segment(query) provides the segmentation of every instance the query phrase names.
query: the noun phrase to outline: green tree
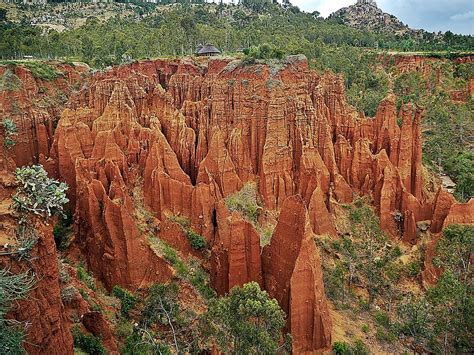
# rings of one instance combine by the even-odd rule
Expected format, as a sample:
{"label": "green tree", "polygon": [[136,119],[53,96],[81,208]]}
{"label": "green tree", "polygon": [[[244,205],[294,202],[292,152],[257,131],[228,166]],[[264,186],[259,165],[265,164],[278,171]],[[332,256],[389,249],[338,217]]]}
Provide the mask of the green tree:
{"label": "green tree", "polygon": [[252,282],[240,287],[236,287],[231,290],[229,295],[211,301],[207,312],[202,318],[203,329],[206,339],[214,343],[223,351],[235,354],[271,354],[282,348],[279,345],[282,330],[285,324],[285,315],[275,299],[271,299],[266,292],[261,290],[257,283]]}

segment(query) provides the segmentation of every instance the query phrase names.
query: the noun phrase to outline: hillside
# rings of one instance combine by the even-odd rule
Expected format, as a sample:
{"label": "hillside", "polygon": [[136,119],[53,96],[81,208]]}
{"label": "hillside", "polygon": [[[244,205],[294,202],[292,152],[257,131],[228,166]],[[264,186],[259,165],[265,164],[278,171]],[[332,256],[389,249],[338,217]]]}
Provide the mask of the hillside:
{"label": "hillside", "polygon": [[[398,268],[398,278],[418,295],[424,283],[430,285],[440,274],[433,266],[430,252],[418,255],[418,248],[432,248],[443,228],[457,223],[472,223],[472,202],[460,203],[427,178],[422,163],[421,110],[408,103],[397,112],[397,97],[389,94],[379,107],[375,119],[362,117],[346,102],[343,80],[331,73],[320,74],[309,69],[305,57],[289,57],[280,63],[247,65],[235,59],[143,61],[79,78],[80,67],[56,67],[57,79],[41,77],[22,65],[2,67],[20,79],[16,87],[2,90],[3,114],[13,118],[19,130],[11,149],[3,151],[4,194],[14,166],[37,162],[69,185],[70,211],[74,213],[74,223],[68,230],[69,237],[59,234],[63,258],[68,258],[68,281],[55,281],[62,290],[56,313],[85,314],[82,321],[62,320],[64,329],[81,329],[102,338],[109,351],[130,343],[136,331],[122,333],[131,321],[139,323],[150,296],[142,291],[155,283],[176,282],[180,291],[179,307],[190,311],[188,297],[202,297],[193,312],[202,313],[214,291],[221,296],[236,286],[255,280],[286,312],[294,353],[327,349],[337,341],[354,342],[341,318],[340,303],[357,307],[352,297],[339,298],[333,277],[338,265],[333,253],[345,253],[335,247],[347,238],[377,238],[374,251],[385,263],[365,269],[361,248],[358,292],[370,308],[350,326],[366,329],[360,336],[370,351],[398,352],[410,343],[400,342],[389,324],[376,322],[382,313],[394,324],[399,321],[392,307],[405,299],[387,302],[389,294],[408,291],[390,287],[392,268]],[[45,94],[54,96],[59,86],[69,100],[56,125],[40,113],[43,107],[38,98]],[[138,307],[126,320],[113,315],[118,304],[107,295],[116,286],[132,290]],[[36,342],[50,327],[28,316],[33,325],[28,334]],[[410,70],[412,62],[400,57],[397,64],[401,71]],[[79,86],[61,86],[63,76],[82,82]],[[56,346],[54,335],[41,345],[44,352]],[[382,279],[373,285],[364,270],[376,273]],[[91,317],[102,326],[93,327],[86,320]],[[31,113],[18,117],[15,110],[26,110]],[[419,269],[407,272],[413,260]],[[64,340],[65,354],[73,344]],[[53,240],[50,229],[44,240]],[[37,253],[42,253],[42,244],[36,244]],[[27,313],[18,312],[19,319],[25,319]],[[85,274],[83,262],[92,274]],[[167,335],[160,342],[167,345]],[[308,334],[307,329],[319,329]]]}
{"label": "hillside", "polygon": [[[0,23],[0,201],[0,353],[60,354],[172,354],[205,353],[273,354],[331,354],[473,353],[474,349],[472,269],[474,250],[474,173],[473,142],[474,56],[469,51],[471,37],[433,38],[431,43],[412,37],[412,53],[405,51],[406,37],[360,30],[285,6],[275,6],[266,1],[244,1],[245,5],[212,5],[68,4],[41,6],[8,5],[7,21]],[[215,57],[194,56],[195,45],[211,42],[223,52]],[[42,24],[32,22],[32,12],[56,9]],[[62,17],[62,28],[53,29]]]}
{"label": "hillside", "polygon": [[366,30],[393,34],[399,36],[407,35],[416,38],[421,38],[429,34],[422,30],[413,30],[403,23],[393,15],[383,12],[383,10],[378,7],[376,1],[372,0],[357,0],[356,4],[351,6],[342,8],[329,16],[329,19],[340,21],[348,26],[362,30]]}

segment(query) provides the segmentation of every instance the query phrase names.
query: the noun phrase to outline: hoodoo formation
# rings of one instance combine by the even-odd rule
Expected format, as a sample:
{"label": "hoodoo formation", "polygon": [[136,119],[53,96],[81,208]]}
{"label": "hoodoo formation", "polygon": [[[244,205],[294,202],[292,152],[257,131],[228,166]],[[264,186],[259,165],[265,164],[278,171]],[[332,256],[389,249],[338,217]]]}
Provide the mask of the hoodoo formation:
{"label": "hoodoo formation", "polygon": [[[195,255],[209,267],[212,287],[222,296],[234,287],[255,281],[273,297],[287,314],[287,330],[292,334],[294,354],[310,353],[330,348],[332,322],[324,290],[320,252],[315,241],[322,235],[338,235],[332,212],[337,206],[351,202],[358,196],[370,196],[380,219],[381,227],[392,237],[415,245],[418,240],[417,222],[428,221],[434,234],[451,223],[473,223],[473,203],[456,203],[451,195],[441,189],[434,197],[425,191],[422,171],[421,108],[404,104],[397,113],[395,95],[389,94],[380,105],[374,118],[364,117],[346,102],[343,79],[329,72],[322,74],[310,70],[305,56],[291,56],[279,65],[242,65],[240,61],[216,59],[194,61],[190,59],[145,61],[121,66],[80,79],[80,68],[61,68],[67,75],[51,85],[67,92],[75,82],[81,82],[81,89],[71,94],[68,103],[52,112],[37,110],[30,98],[40,95],[33,79],[19,67],[16,74],[23,83],[22,89],[13,93],[6,91],[0,93],[3,113],[11,112],[10,102],[13,94],[27,114],[18,123],[21,132],[12,151],[4,152],[1,162],[3,195],[7,197],[14,167],[40,162],[50,174],[69,185],[68,196],[74,212],[75,247],[93,274],[110,290],[116,285],[135,290],[173,279],[175,272],[168,261],[154,249],[139,217],[144,210],[151,212],[144,225],[155,226],[156,236],[165,240],[184,255]],[[32,322],[32,342],[42,347],[27,349],[32,353],[72,353],[72,339],[65,330],[64,310],[59,300],[58,273],[50,227],[42,227],[46,233],[34,250],[42,256],[32,265],[42,277],[35,292],[38,296],[35,309],[21,309],[17,319],[25,319],[25,311]],[[269,245],[261,247],[259,224],[226,207],[226,199],[253,183],[265,215],[273,214],[276,225]],[[190,228],[204,237],[210,249],[209,261],[191,248],[188,239],[173,216],[187,219]],[[436,277],[436,270],[428,259],[424,276],[429,283]],[[106,323],[95,332],[111,335]],[[48,118],[61,115],[55,129]]]}

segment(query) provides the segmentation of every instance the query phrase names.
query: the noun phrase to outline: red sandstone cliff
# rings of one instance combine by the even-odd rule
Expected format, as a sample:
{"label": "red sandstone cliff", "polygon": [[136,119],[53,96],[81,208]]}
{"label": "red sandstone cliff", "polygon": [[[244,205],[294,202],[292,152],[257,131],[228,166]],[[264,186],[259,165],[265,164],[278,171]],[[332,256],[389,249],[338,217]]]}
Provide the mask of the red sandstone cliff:
{"label": "red sandstone cliff", "polygon": [[[473,221],[443,191],[433,201],[422,192],[421,133],[422,110],[406,105],[397,113],[394,96],[388,96],[381,104],[375,118],[362,118],[346,101],[342,78],[329,73],[321,75],[311,71],[303,57],[290,57],[283,66],[258,65],[244,66],[234,61],[218,59],[199,64],[189,59],[147,61],[119,67],[89,77],[88,85],[72,95],[67,108],[62,113],[51,144],[51,131],[43,138],[33,138],[32,142],[47,141],[23,154],[13,154],[17,164],[34,161],[41,152],[41,160],[51,172],[69,184],[71,200],[76,209],[75,217],[76,241],[92,271],[109,289],[118,284],[132,289],[168,280],[174,275],[171,266],[151,248],[149,237],[162,237],[185,255],[192,253],[182,234],[172,240],[173,225],[167,220],[172,214],[188,217],[193,229],[204,236],[212,250],[210,269],[212,284],[221,295],[234,286],[255,280],[277,299],[289,317],[287,326],[293,336],[295,353],[308,353],[329,347],[331,339],[331,323],[326,304],[319,257],[313,238],[322,234],[337,235],[329,208],[330,199],[343,203],[351,202],[355,195],[372,195],[384,230],[411,243],[417,243],[417,221],[431,220],[432,231],[436,233],[446,224],[463,218],[463,222]],[[228,212],[223,199],[238,190],[247,182],[257,182],[258,192],[265,210],[280,213],[271,244],[262,251],[256,228],[237,213]],[[138,212],[142,209],[150,210],[163,228],[162,236],[157,232],[144,233],[139,227]],[[137,204],[136,189],[143,198],[143,205]],[[399,116],[403,122],[401,128],[396,124]]]}
{"label": "red sandstone cliff", "polygon": [[[205,68],[190,60],[142,62],[94,75],[87,86],[71,99],[70,109],[63,112],[48,160],[72,188],[71,197],[76,203],[78,241],[92,269],[109,287],[118,284],[138,287],[149,282],[166,280],[172,275],[167,264],[150,250],[146,240],[137,230],[133,217],[135,208],[130,190],[142,176],[145,205],[163,222],[171,213],[189,217],[193,229],[204,236],[213,247],[211,270],[213,284],[221,294],[234,286],[253,280],[263,284],[289,314],[289,328],[293,333],[296,349],[310,351],[329,346],[330,323],[326,308],[317,251],[311,240],[311,234],[336,234],[335,229],[327,208],[330,195],[342,202],[351,202],[353,194],[372,194],[381,218],[382,227],[394,236],[402,234],[406,241],[416,243],[416,222],[436,218],[435,225],[442,223],[447,213],[433,210],[433,203],[422,192],[421,159],[421,110],[407,105],[397,114],[394,97],[390,96],[382,103],[375,118],[362,118],[346,102],[342,79],[331,74],[319,75],[310,71],[304,58],[291,57],[283,67],[244,66],[226,60],[211,60]],[[277,227],[271,245],[264,250],[264,259],[260,260],[258,235],[251,224],[227,210],[221,200],[241,188],[247,181],[258,181],[258,190],[266,210],[284,210],[284,201],[295,194],[301,197],[293,208],[303,211],[290,228]],[[312,300],[313,306],[303,313],[302,299],[289,291],[290,284]],[[291,257],[283,256],[290,230],[297,244]],[[280,279],[271,279],[277,266]],[[396,123],[398,114],[402,120],[401,129]],[[398,223],[394,217],[401,212],[402,219]],[[301,281],[307,278],[314,281],[306,285]],[[279,223],[291,223],[280,216]],[[285,292],[280,296],[273,289]],[[273,264],[268,257],[271,249]]]}
{"label": "red sandstone cliff", "polygon": [[14,255],[8,253],[12,251],[11,245],[15,245],[15,237],[17,226],[17,216],[9,207],[13,201],[4,195],[13,192],[11,188],[2,184],[0,188],[1,197],[0,212],[0,268],[4,268],[15,274],[28,273],[34,276],[35,284],[25,300],[16,301],[8,315],[23,324],[27,324],[26,331],[26,340],[24,346],[28,354],[73,354],[73,342],[69,327],[68,321],[60,295],[60,289],[57,254],[52,231],[52,226],[44,223],[35,217],[31,216],[28,222],[30,227],[34,228],[38,236],[38,240],[27,258],[20,259]]}

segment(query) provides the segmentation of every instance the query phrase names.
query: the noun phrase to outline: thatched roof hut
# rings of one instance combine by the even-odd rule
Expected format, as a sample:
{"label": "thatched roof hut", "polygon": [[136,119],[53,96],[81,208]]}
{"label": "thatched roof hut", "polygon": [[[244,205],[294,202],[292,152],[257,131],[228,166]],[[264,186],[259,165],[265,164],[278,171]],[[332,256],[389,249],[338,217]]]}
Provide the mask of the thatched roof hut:
{"label": "thatched roof hut", "polygon": [[208,44],[204,45],[200,45],[197,47],[196,54],[199,56],[215,56],[220,54],[221,52],[215,46]]}

